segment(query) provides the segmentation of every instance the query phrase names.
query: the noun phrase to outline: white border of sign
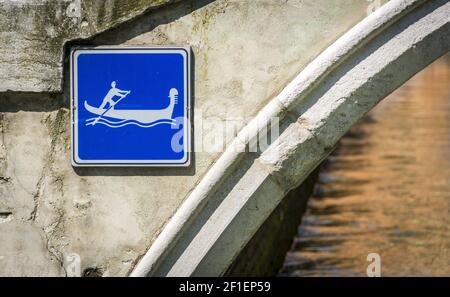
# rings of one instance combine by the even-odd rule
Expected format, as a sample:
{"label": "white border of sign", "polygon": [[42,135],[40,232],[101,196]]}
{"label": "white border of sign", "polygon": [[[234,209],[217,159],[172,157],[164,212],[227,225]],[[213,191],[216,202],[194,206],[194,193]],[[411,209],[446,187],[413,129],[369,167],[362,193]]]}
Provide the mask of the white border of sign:
{"label": "white border of sign", "polygon": [[[190,47],[179,47],[175,46],[165,47],[144,47],[104,46],[96,47],[76,47],[71,50],[70,59],[70,85],[71,107],[71,158],[72,166],[77,167],[186,167],[190,165],[191,155],[191,95],[191,51]],[[184,86],[185,90],[184,95],[185,113],[184,124],[184,147],[185,155],[182,160],[87,160],[83,160],[78,157],[77,137],[78,133],[78,128],[76,124],[78,120],[76,109],[78,105],[77,82],[77,67],[76,58],[83,53],[89,53],[91,54],[102,53],[180,53],[184,58],[184,64],[185,77]]]}

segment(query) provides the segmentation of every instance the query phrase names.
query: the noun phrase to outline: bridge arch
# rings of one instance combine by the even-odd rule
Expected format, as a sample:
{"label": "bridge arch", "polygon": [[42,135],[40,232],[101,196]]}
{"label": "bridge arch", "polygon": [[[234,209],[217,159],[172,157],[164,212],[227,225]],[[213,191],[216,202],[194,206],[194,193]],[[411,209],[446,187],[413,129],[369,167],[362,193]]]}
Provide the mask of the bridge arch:
{"label": "bridge arch", "polygon": [[[416,0],[390,1],[347,32],[306,67],[279,95],[272,99],[238,135],[186,199],[135,268],[131,276],[157,275],[178,276],[211,276],[222,275],[269,215],[290,190],[301,184],[315,167],[331,152],[335,145],[348,129],[381,100],[411,77],[450,50],[450,2],[443,0],[430,1]],[[246,146],[258,136],[257,131],[262,132],[275,116],[280,120],[280,136],[262,153],[243,152],[238,148]]]}

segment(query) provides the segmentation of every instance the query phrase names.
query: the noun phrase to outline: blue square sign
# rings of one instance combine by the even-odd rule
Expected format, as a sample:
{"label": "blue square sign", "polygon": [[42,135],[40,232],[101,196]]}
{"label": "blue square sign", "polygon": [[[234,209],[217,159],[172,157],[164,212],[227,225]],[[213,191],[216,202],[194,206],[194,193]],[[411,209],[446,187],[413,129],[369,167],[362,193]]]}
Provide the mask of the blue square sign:
{"label": "blue square sign", "polygon": [[189,155],[190,149],[190,50],[186,48],[158,48],[96,47],[97,48],[75,48],[71,54],[71,101],[72,133],[72,166],[188,166],[190,161]]}

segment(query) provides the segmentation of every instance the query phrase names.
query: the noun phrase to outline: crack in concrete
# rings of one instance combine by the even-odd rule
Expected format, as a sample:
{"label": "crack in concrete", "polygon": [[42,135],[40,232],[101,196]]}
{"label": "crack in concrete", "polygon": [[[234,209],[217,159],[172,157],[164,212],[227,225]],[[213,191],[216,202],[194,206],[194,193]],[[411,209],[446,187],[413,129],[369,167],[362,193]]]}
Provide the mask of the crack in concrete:
{"label": "crack in concrete", "polygon": [[65,132],[66,121],[68,112],[64,109],[59,109],[53,121],[51,118],[51,114],[48,114],[44,121],[47,125],[51,140],[50,148],[48,153],[40,176],[36,185],[36,189],[33,195],[34,207],[29,217],[29,221],[35,224],[38,218],[38,213],[41,202],[42,193],[46,177],[50,176],[52,179],[51,183],[57,186],[56,192],[60,194],[59,201],[55,207],[56,214],[56,219],[52,222],[41,228],[46,242],[45,247],[51,256],[57,261],[64,272],[65,276],[67,276],[67,272],[64,266],[64,262],[63,253],[56,248],[52,243],[52,241],[58,228],[62,223],[65,213],[61,203],[64,201],[64,175],[58,175],[53,171],[54,157],[60,135]]}
{"label": "crack in concrete", "polygon": [[[63,253],[60,251],[53,245],[51,243],[52,240],[57,228],[58,228],[62,221],[64,216],[64,212],[63,210],[59,210],[58,212],[58,216],[55,222],[52,223],[46,227],[43,228],[44,234],[46,241],[46,246],[45,244],[46,249],[55,259],[63,270],[64,274],[67,278],[67,271],[64,265],[64,260]],[[51,227],[51,231],[46,231],[47,227]],[[45,234],[50,233],[48,236]]]}
{"label": "crack in concrete", "polygon": [[51,113],[43,120],[47,125],[48,130],[51,137],[51,142],[50,149],[47,155],[46,161],[44,165],[40,176],[36,185],[36,189],[33,195],[34,206],[32,211],[30,214],[29,221],[35,222],[37,218],[40,199],[43,183],[45,178],[48,172],[52,176],[53,176],[51,167],[53,163],[54,159],[55,149],[57,143],[58,137],[64,130],[62,129],[65,125],[65,116],[67,112],[63,109],[59,109],[57,113],[54,121],[51,121]]}

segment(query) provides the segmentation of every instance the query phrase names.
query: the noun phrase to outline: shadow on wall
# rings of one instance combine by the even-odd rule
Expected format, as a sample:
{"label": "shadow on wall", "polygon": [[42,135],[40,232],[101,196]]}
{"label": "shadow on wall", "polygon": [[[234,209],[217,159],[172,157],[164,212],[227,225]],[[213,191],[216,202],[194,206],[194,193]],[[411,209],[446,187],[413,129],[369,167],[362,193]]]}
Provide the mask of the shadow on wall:
{"label": "shadow on wall", "polygon": [[201,8],[215,1],[213,0],[190,0],[188,1],[184,0],[180,2],[173,3],[156,10],[152,10],[137,17],[121,24],[107,31],[95,36],[90,39],[91,44],[97,45],[104,44],[102,45],[120,44],[140,35],[153,30],[160,25],[167,24],[175,21],[184,16],[188,15]]}
{"label": "shadow on wall", "polygon": [[[151,31],[161,24],[167,24],[193,12],[214,1],[212,0],[203,0],[199,1],[191,0],[174,3],[158,9],[151,10],[129,21],[123,23],[113,28],[88,39],[77,39],[66,43],[64,47],[64,64],[63,93],[4,92],[0,94],[0,113],[13,113],[21,111],[32,112],[50,112],[58,110],[62,108],[70,109],[70,86],[69,63],[70,51],[72,47],[79,46],[118,45],[122,44],[128,40],[147,32]],[[161,168],[129,167],[131,168],[119,167],[73,168],[74,172],[80,176],[191,176],[195,175],[195,154],[191,153],[191,165],[188,167]],[[193,52],[191,55],[191,114],[195,107],[195,60]],[[191,141],[192,147],[195,147],[194,141],[195,137],[194,133],[193,120],[191,126]],[[192,113],[190,118],[193,119]],[[69,133],[68,129],[65,133]]]}
{"label": "shadow on wall", "polygon": [[[137,36],[153,30],[160,25],[170,23],[201,8],[215,0],[204,0],[198,1],[192,0],[172,4],[162,8],[150,11],[131,20],[98,35],[86,40],[75,40],[67,44],[65,48],[64,97],[65,106],[69,106],[69,95],[66,90],[69,90],[69,63],[70,49],[75,46],[81,46],[116,45],[121,44]],[[81,176],[178,176],[195,175],[195,154],[191,152],[191,165],[185,168],[181,167],[169,168],[139,168],[103,167],[91,168],[87,167],[81,168],[74,168],[75,172]],[[191,52],[191,86],[191,112],[190,117],[193,119],[192,113],[195,108],[195,54]],[[194,121],[191,120],[191,144],[193,149],[195,146],[195,132]]]}
{"label": "shadow on wall", "polygon": [[64,104],[63,94],[57,93],[44,93],[22,92],[17,92],[9,91],[7,92],[0,92],[0,113],[15,113],[20,111],[33,112],[48,112],[55,111],[66,106]]}

